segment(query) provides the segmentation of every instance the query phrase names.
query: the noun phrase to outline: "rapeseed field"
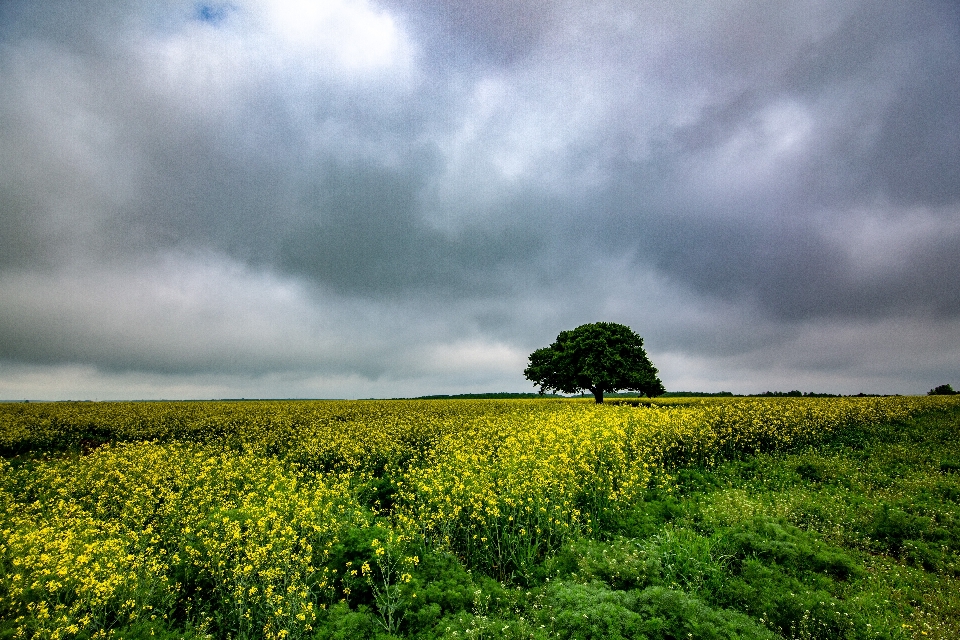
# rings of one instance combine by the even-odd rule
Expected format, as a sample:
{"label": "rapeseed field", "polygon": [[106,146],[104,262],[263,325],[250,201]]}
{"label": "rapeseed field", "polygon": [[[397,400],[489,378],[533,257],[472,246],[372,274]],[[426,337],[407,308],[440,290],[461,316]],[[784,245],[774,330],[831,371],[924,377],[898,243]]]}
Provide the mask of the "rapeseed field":
{"label": "rapeseed field", "polygon": [[[667,637],[637,611],[654,608],[695,611],[715,629],[733,629],[744,637],[800,636],[800,626],[777,626],[734,600],[712,610],[695,599],[709,581],[709,571],[609,600],[614,577],[585,582],[560,594],[558,576],[590,555],[590,545],[619,540],[625,574],[655,570],[646,559],[633,568],[622,535],[630,532],[642,549],[686,549],[675,562],[717,564],[709,546],[670,526],[644,532],[638,504],[674,505],[693,474],[710,474],[728,464],[774,455],[796,455],[826,446],[863,447],[875,425],[900,425],[922,416],[958,410],[960,401],[950,397],[687,399],[603,406],[580,400],[517,400],[39,403],[0,406],[0,636],[21,638],[194,637],[231,638],[380,637]],[[611,616],[620,608],[638,615],[633,630],[579,631],[558,603],[575,591],[578,603],[603,601]],[[491,597],[515,614],[494,630]]]}

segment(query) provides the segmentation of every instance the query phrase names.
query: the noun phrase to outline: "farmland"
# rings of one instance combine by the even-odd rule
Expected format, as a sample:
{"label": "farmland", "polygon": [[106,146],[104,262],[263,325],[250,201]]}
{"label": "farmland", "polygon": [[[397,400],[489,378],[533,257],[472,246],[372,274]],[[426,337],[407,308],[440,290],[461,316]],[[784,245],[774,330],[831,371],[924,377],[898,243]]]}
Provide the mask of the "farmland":
{"label": "farmland", "polygon": [[960,638],[960,401],[955,396],[901,398],[680,399],[601,405],[575,400],[332,401],[0,404],[0,637],[77,638],[99,637],[330,638],[378,637],[655,638],[691,637]]}

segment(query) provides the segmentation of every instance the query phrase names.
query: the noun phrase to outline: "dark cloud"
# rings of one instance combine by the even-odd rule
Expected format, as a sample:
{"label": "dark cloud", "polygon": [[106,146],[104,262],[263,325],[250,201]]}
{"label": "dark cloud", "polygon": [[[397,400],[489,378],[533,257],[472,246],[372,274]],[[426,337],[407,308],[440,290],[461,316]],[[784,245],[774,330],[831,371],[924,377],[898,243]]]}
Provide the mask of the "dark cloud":
{"label": "dark cloud", "polygon": [[73,390],[84,371],[101,386],[143,390],[140,380],[187,395],[221,389],[359,389],[378,395],[528,386],[520,374],[525,354],[574,325],[604,318],[639,328],[671,388],[682,384],[751,386],[775,378],[840,391],[921,391],[957,372],[960,338],[960,249],[960,13],[953,2],[806,2],[775,8],[761,2],[713,3],[420,2],[351,0],[305,5],[255,0],[232,3],[114,4],[102,9],[70,2],[0,3],[0,390],[35,389],[61,381]]}
{"label": "dark cloud", "polygon": [[306,277],[345,293],[386,296],[415,294],[468,296],[503,289],[496,270],[503,267],[530,272],[533,267],[531,258],[541,250],[541,242],[537,234],[527,227],[467,230],[454,238],[424,226],[414,210],[415,198],[410,182],[379,172],[368,174],[353,170],[341,175],[333,171],[325,177],[315,221],[302,227],[292,229],[281,245],[280,265],[285,271]]}

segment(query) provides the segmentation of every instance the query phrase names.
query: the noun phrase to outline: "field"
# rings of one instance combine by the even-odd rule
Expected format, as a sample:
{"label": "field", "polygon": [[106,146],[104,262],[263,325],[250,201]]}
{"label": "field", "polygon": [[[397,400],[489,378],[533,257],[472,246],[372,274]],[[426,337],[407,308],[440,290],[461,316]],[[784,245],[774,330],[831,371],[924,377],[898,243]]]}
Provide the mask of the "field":
{"label": "field", "polygon": [[898,398],[686,398],[601,404],[577,400],[483,400],[5,404],[0,410],[0,637],[47,638],[393,638],[960,638],[960,399],[954,397]]}

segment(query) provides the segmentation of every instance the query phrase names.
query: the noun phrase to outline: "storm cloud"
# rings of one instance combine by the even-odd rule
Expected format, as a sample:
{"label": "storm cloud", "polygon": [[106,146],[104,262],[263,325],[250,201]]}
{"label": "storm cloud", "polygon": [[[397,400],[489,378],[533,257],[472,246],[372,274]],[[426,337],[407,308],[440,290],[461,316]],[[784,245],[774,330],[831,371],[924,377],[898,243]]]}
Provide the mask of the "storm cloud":
{"label": "storm cloud", "polygon": [[531,389],[522,376],[527,354],[578,324],[603,320],[628,324],[640,334],[668,389],[755,392],[771,388],[839,392],[921,393],[940,383],[960,383],[960,13],[955,2],[802,2],[775,8],[764,2],[642,2],[329,0],[142,3],[13,2],[0,3],[0,398],[361,397]]}

